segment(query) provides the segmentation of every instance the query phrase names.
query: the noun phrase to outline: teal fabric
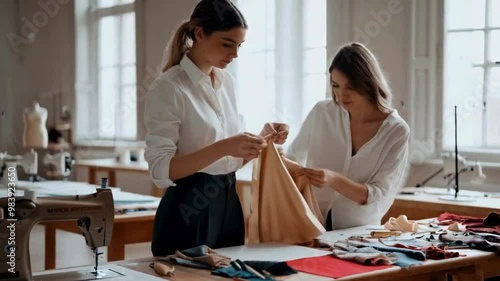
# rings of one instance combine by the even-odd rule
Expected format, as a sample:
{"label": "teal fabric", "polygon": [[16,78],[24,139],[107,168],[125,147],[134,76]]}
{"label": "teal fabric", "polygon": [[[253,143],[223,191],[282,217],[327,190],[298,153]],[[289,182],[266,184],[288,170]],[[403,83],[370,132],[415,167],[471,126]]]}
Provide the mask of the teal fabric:
{"label": "teal fabric", "polygon": [[405,269],[411,267],[409,266],[418,265],[422,263],[422,262],[411,257],[403,253],[398,252],[394,252],[390,254],[397,256],[397,261],[393,263],[395,265]]}
{"label": "teal fabric", "polygon": [[[255,261],[246,261],[236,260],[231,262],[231,265],[227,267],[218,269],[212,271],[212,274],[231,278],[236,277],[253,281],[271,280],[275,280],[273,276],[265,273],[262,271],[264,270],[274,275],[280,276],[293,274],[298,272],[290,267],[284,262],[277,262]],[[265,279],[262,279],[250,271],[245,267],[250,266],[264,276],[265,276]]]}

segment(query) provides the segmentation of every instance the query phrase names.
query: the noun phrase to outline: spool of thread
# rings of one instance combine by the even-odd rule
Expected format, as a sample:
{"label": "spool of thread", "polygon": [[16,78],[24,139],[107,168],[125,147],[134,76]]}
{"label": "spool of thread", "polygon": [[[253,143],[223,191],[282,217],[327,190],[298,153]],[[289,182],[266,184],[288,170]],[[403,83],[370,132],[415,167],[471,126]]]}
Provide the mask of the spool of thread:
{"label": "spool of thread", "polygon": [[101,188],[107,188],[108,186],[108,178],[104,177],[102,178],[101,179]]}

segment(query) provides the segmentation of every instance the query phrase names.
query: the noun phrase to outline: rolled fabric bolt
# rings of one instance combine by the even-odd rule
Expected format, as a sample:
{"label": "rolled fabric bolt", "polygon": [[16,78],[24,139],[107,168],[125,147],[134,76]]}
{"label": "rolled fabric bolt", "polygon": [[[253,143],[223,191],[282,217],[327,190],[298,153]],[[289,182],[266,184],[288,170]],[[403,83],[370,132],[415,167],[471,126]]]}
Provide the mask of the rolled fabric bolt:
{"label": "rolled fabric bolt", "polygon": [[150,264],[150,267],[154,269],[157,274],[161,276],[173,276],[175,275],[174,270],[175,272],[175,267],[171,267],[165,264],[156,262]]}
{"label": "rolled fabric bolt", "polygon": [[108,178],[104,177],[102,178],[101,179],[101,188],[107,188],[108,186]]}

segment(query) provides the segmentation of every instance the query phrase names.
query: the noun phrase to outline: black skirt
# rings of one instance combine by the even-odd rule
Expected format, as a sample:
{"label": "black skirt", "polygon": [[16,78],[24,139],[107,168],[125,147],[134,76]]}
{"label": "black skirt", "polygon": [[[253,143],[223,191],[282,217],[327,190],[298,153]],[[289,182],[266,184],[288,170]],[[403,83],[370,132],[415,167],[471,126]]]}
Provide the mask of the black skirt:
{"label": "black skirt", "polygon": [[219,248],[240,245],[244,245],[244,220],[241,206],[236,191],[236,182],[235,173],[224,175],[211,175],[203,173],[196,173],[185,178],[175,181],[176,185],[167,189],[156,212],[151,249],[154,256],[163,256],[174,254],[176,250],[182,250],[201,245],[206,245],[212,248]]}

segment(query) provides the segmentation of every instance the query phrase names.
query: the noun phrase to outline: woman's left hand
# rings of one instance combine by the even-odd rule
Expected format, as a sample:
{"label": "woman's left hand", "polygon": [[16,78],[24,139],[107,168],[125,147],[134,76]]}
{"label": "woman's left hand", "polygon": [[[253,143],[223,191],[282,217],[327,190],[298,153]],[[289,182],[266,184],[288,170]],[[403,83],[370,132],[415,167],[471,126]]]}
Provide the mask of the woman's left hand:
{"label": "woman's left hand", "polygon": [[273,142],[277,144],[284,144],[288,136],[289,132],[289,126],[288,124],[280,123],[266,123],[260,134],[261,137],[265,137],[271,135]]}
{"label": "woman's left hand", "polygon": [[315,186],[320,188],[327,187],[333,187],[333,182],[336,176],[337,176],[336,172],[326,169],[316,169],[304,168],[303,170],[308,178],[311,184]]}

